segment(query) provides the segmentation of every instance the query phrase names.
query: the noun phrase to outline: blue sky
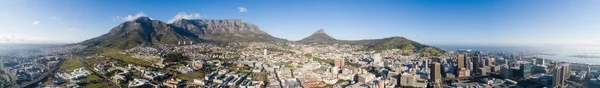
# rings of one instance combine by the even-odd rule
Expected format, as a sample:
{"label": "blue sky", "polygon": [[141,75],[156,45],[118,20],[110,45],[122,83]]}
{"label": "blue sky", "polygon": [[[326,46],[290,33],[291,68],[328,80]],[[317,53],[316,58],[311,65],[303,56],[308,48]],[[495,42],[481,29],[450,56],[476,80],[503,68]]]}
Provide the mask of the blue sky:
{"label": "blue sky", "polygon": [[291,40],[299,40],[322,28],[330,35],[338,39],[352,40],[381,38],[395,36],[403,36],[421,43],[439,45],[443,44],[458,45],[528,45],[532,46],[545,45],[561,45],[600,46],[600,5],[600,1],[596,0],[380,0],[268,0],[262,1],[240,0],[166,0],[162,1],[132,0],[61,0],[57,1],[45,0],[0,0],[0,43],[73,43],[100,36],[127,19],[130,14],[131,19],[139,15],[166,22],[175,18],[198,19],[242,19],[249,23],[258,25],[260,29],[269,33],[274,36]]}

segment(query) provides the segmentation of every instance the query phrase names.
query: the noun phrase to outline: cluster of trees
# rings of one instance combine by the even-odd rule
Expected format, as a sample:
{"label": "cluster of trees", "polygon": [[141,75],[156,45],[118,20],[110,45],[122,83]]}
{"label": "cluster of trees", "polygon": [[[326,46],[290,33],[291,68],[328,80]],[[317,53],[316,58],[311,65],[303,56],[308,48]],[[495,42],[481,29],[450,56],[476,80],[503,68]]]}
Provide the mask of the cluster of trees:
{"label": "cluster of trees", "polygon": [[177,53],[178,52],[174,53],[171,53],[164,56],[163,57],[164,59],[165,57],[164,62],[183,62],[189,60],[189,57],[185,56],[181,53]]}

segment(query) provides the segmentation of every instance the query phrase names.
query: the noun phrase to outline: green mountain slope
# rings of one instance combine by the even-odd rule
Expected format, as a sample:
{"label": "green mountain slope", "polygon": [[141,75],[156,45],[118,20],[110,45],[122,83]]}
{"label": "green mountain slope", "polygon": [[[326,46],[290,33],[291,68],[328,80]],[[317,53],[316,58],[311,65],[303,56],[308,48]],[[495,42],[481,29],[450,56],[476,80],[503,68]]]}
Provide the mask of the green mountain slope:
{"label": "green mountain slope", "polygon": [[108,33],[92,39],[81,42],[81,44],[95,46],[122,49],[126,49],[134,47],[140,45],[149,45],[158,43],[169,44],[175,44],[179,41],[194,41],[198,42],[202,40],[198,36],[187,31],[182,29],[171,27],[167,24],[157,20],[151,20],[146,17],[142,17],[132,21],[125,22],[114,28]]}

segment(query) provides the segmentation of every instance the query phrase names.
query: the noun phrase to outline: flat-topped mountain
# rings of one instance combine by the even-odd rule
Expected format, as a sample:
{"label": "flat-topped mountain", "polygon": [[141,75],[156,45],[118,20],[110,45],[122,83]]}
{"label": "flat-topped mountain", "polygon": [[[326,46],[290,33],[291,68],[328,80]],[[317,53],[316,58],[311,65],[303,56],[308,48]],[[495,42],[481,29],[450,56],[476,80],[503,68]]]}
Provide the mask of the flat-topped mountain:
{"label": "flat-topped mountain", "polygon": [[261,30],[255,25],[247,23],[241,20],[180,20],[169,24],[156,20],[152,20],[147,17],[141,17],[132,21],[128,21],[120,24],[112,29],[107,33],[95,38],[90,39],[82,42],[79,44],[112,48],[126,49],[141,45],[164,44],[176,44],[180,41],[209,42],[276,42],[287,41],[283,39],[276,38]]}
{"label": "flat-topped mountain", "polygon": [[147,17],[140,17],[140,18],[130,21],[125,22],[113,28],[107,33],[95,38],[90,39],[82,42],[80,44],[96,46],[113,48],[126,49],[140,45],[148,45],[160,43],[176,43],[179,41],[202,41],[197,35],[190,32],[184,29],[178,28],[173,27],[166,23],[156,20],[152,20]]}
{"label": "flat-topped mountain", "polygon": [[223,41],[230,42],[275,42],[286,41],[286,40],[274,37],[263,31],[259,29],[257,25],[246,23],[242,20],[186,20],[184,19],[176,21],[171,24],[173,27],[180,28],[188,31],[194,34],[198,35],[203,39]]}

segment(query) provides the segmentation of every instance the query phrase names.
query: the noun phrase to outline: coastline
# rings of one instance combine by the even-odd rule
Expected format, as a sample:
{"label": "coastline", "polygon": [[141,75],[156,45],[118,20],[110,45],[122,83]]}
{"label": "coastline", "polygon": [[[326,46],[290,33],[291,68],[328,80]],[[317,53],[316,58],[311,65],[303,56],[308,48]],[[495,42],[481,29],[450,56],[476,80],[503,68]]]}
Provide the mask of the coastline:
{"label": "coastline", "polygon": [[596,56],[600,56],[600,53],[598,53],[600,50],[596,50],[596,48],[590,48],[582,46],[578,47],[563,47],[541,46],[497,46],[475,45],[433,45],[435,46],[444,49],[449,50],[470,49],[475,51],[494,52],[521,52],[534,53],[535,55],[533,56],[548,60],[555,61],[561,61],[573,63],[593,65],[594,66],[600,66],[600,58],[588,58],[572,57],[576,55]]}

